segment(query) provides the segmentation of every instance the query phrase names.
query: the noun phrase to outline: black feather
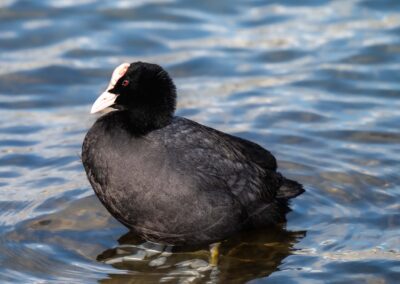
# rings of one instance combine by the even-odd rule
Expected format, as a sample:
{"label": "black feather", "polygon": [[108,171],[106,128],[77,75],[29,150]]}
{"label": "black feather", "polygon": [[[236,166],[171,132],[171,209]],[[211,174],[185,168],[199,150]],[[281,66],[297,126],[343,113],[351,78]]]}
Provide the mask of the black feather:
{"label": "black feather", "polygon": [[[112,215],[142,237],[152,241],[178,245],[185,244],[195,245],[214,242],[226,238],[239,231],[253,227],[258,228],[285,221],[285,214],[288,210],[288,199],[295,197],[304,191],[299,183],[286,179],[276,171],[277,163],[272,154],[255,143],[213,129],[181,117],[173,116],[176,94],[174,85],[166,72],[153,64],[133,63],[126,74],[117,84],[114,91],[120,93],[116,103],[118,110],[100,117],[86,135],[82,150],[82,160],[89,180],[96,194]],[[130,81],[129,89],[121,91],[120,83],[128,77]]]}

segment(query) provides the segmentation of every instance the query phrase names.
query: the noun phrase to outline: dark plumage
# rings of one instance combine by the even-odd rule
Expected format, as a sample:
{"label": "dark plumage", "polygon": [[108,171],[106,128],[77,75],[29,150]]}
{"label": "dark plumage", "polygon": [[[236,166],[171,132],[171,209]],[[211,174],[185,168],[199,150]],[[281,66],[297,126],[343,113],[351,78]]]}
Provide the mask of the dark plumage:
{"label": "dark plumage", "polygon": [[100,117],[86,135],[82,150],[82,160],[89,180],[95,192],[103,204],[115,218],[145,239],[156,242],[179,245],[188,244],[194,245],[214,242],[224,239],[241,230],[264,227],[285,221],[285,215],[288,211],[288,200],[300,194],[304,191],[299,183],[285,178],[276,171],[277,166],[276,161],[272,154],[255,143],[212,129],[185,118],[174,116],[176,97],[175,86],[166,72],[159,65],[138,62],[118,67],[114,73],[110,89],[101,96],[112,96],[105,104],[98,98],[91,112],[95,112],[106,106],[111,106],[117,110]]}

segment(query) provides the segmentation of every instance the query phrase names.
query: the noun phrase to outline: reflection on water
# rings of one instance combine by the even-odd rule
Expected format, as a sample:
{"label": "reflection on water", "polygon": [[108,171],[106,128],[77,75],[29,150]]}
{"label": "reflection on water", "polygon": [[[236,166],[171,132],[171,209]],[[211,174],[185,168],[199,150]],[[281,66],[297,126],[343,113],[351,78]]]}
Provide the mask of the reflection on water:
{"label": "reflection on water", "polygon": [[[400,249],[400,180],[398,170],[400,155],[400,2],[395,0],[375,1],[361,0],[205,1],[154,0],[132,1],[35,1],[7,0],[0,3],[0,282],[117,283],[133,282],[228,283],[318,283],[330,281],[336,283],[397,283],[399,277]],[[285,227],[243,234],[222,242],[218,267],[209,267],[209,248],[163,248],[137,239],[111,217],[93,195],[80,162],[81,141],[96,117],[88,114],[90,105],[104,88],[114,67],[122,62],[136,60],[159,63],[167,69],[175,79],[179,93],[179,114],[227,132],[258,142],[276,154],[282,173],[306,185],[307,192],[294,200]]]}
{"label": "reflection on water", "polygon": [[98,256],[99,260],[111,265],[116,268],[129,271],[131,276],[118,274],[110,275],[110,279],[102,281],[102,283],[113,283],[131,278],[136,281],[141,278],[144,282],[169,282],[196,283],[200,281],[210,283],[243,283],[254,278],[265,277],[274,272],[286,257],[291,254],[296,241],[306,234],[302,232],[291,232],[281,229],[276,229],[269,231],[250,232],[235,237],[222,243],[219,250],[219,262],[217,266],[210,265],[210,253],[208,248],[194,249],[171,247],[166,247],[137,240],[134,235],[129,233],[123,236],[118,241],[120,245],[115,248],[106,250]]}

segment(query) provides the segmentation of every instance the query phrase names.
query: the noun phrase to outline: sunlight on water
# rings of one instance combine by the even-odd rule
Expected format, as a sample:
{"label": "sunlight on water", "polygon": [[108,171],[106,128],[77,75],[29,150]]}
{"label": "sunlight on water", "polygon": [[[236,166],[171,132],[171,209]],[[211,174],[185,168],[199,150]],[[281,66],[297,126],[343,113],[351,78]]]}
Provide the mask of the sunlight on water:
{"label": "sunlight on water", "polygon": [[[0,241],[0,282],[98,283],[265,283],[395,283],[399,280],[400,246],[399,165],[400,155],[400,2],[395,0],[375,1],[366,0],[238,1],[175,1],[155,0],[127,1],[17,1],[0,1]],[[166,68],[177,84],[179,96],[178,114],[219,129],[254,141],[271,150],[277,156],[282,173],[304,184],[307,192],[293,201],[287,224],[279,229],[243,233],[222,243],[218,265],[210,267],[208,247],[188,248],[165,247],[140,240],[112,218],[93,195],[80,162],[80,148],[84,135],[97,117],[89,115],[90,105],[106,86],[112,69],[122,62],[138,60],[158,63]]]}

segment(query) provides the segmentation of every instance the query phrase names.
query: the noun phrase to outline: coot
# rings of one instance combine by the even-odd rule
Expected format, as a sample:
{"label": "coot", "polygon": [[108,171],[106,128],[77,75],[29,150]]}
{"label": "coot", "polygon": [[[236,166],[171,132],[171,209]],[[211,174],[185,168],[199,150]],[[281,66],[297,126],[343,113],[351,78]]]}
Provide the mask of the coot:
{"label": "coot", "polygon": [[82,149],[82,160],[88,179],[101,202],[115,218],[146,240],[160,243],[176,245],[196,245],[207,244],[222,240],[241,230],[265,227],[285,221],[285,214],[289,211],[288,200],[304,192],[303,187],[295,181],[287,179],[277,172],[277,162],[270,152],[253,142],[218,131],[182,117],[174,116],[176,101],[176,91],[173,81],[165,70],[158,65],[141,62],[125,63],[116,68],[106,91],[97,99],[92,108],[91,113],[95,113],[109,107],[116,109],[100,117],[94,124],[85,137]]}

